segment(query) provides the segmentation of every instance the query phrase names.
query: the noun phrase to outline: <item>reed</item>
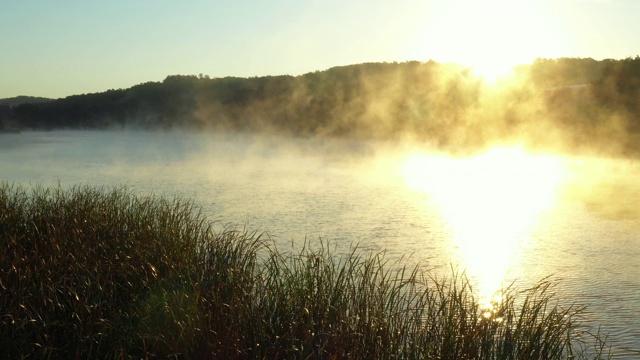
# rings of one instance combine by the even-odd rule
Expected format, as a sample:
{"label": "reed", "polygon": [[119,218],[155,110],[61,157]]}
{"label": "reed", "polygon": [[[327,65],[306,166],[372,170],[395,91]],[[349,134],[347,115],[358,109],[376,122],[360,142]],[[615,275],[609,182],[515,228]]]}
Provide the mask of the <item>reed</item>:
{"label": "reed", "polygon": [[0,182],[0,358],[192,358],[247,359],[260,358],[481,359],[599,359],[610,356],[606,337],[582,323],[583,306],[563,307],[553,292],[553,283],[544,279],[531,289],[519,290],[513,285],[490,310],[482,308],[465,273],[452,271],[451,276],[440,278],[418,267],[408,268],[387,258],[383,252],[366,252],[354,247],[346,254],[337,253],[325,242],[294,252],[280,252],[270,240],[257,233],[230,227],[218,232],[191,201],[150,196],[137,196],[123,188],[25,188]]}

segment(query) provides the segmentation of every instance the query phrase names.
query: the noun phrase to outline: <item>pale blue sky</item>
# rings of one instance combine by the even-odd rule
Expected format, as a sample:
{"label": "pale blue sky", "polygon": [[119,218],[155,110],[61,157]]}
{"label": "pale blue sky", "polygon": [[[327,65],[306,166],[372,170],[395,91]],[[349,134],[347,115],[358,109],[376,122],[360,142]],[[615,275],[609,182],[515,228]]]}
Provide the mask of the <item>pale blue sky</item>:
{"label": "pale blue sky", "polygon": [[215,77],[232,76],[295,75],[336,66],[366,62],[420,60],[453,61],[476,67],[480,73],[489,73],[519,63],[529,62],[536,57],[557,57],[564,56],[620,59],[640,53],[640,0],[324,0],[286,0],[172,1],[112,0],[106,1],[0,0],[0,98],[22,95],[54,97],[124,88],[147,81],[162,81],[167,75],[203,73]]}

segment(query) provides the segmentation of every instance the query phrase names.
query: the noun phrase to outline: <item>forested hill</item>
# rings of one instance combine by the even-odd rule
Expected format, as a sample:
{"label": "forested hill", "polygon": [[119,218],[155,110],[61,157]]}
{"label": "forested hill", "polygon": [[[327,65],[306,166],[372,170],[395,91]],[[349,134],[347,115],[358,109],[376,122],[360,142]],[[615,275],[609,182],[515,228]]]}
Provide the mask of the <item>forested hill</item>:
{"label": "forested hill", "polygon": [[[35,101],[17,104],[0,102],[0,129],[181,129],[276,132],[300,136],[336,136],[389,138],[410,137],[445,146],[476,146],[499,139],[522,137],[533,143],[549,141],[550,136],[578,144],[597,140],[604,146],[614,145],[625,151],[632,147],[640,130],[640,57],[618,60],[597,60],[576,58],[538,59],[531,65],[518,67],[514,80],[491,85],[474,75],[471,70],[460,66],[435,62],[371,63],[338,67],[297,76],[273,76],[246,78],[210,78],[206,76],[169,76],[161,82],[148,82],[124,89],[72,96],[47,102]],[[626,138],[607,141],[623,134]]]}
{"label": "forested hill", "polygon": [[7,105],[11,107],[16,106],[23,104],[30,103],[41,103],[53,101],[54,99],[40,97],[26,96],[16,96],[18,97],[6,98],[0,99],[0,105]]}

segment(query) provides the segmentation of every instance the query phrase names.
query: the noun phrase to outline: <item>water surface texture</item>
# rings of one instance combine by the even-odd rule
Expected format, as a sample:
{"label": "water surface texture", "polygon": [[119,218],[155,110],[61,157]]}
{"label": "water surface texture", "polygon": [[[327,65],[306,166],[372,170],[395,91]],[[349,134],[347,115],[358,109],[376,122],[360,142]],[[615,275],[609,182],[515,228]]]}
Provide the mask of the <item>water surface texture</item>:
{"label": "water surface texture", "polygon": [[618,359],[640,358],[640,206],[639,163],[633,160],[588,158],[530,154],[518,147],[493,149],[475,156],[453,158],[413,146],[340,140],[309,140],[243,135],[166,133],[55,131],[0,134],[0,180],[23,185],[68,186],[79,185],[126,186],[137,193],[190,198],[203,208],[207,216],[221,227],[229,224],[269,233],[283,251],[301,245],[306,238],[313,244],[325,239],[344,251],[357,242],[362,249],[385,249],[390,257],[447,273],[451,264],[465,269],[478,283],[479,289],[488,293],[516,278],[523,287],[549,275],[558,282],[557,294],[568,305],[574,302],[588,305],[587,320],[602,325],[602,331],[610,333]]}

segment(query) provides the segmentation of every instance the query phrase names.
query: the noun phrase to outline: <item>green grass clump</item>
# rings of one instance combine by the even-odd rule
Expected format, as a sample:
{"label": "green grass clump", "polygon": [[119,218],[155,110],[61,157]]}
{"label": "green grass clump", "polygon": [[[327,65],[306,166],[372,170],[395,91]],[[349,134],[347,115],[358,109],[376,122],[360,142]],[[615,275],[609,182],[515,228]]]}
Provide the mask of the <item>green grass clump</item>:
{"label": "green grass clump", "polygon": [[354,248],[348,254],[333,253],[327,244],[293,253],[282,253],[259,234],[231,229],[215,232],[210,223],[191,202],[150,196],[136,196],[124,189],[107,190],[84,187],[68,189],[23,188],[0,182],[0,358],[165,358],[260,359],[264,358],[469,359],[604,359],[607,345],[597,332],[592,334],[580,322],[582,307],[561,307],[546,280],[523,292],[509,287],[487,316],[465,275],[454,273],[448,278],[435,278],[430,272],[389,263],[383,253],[364,252]]}

